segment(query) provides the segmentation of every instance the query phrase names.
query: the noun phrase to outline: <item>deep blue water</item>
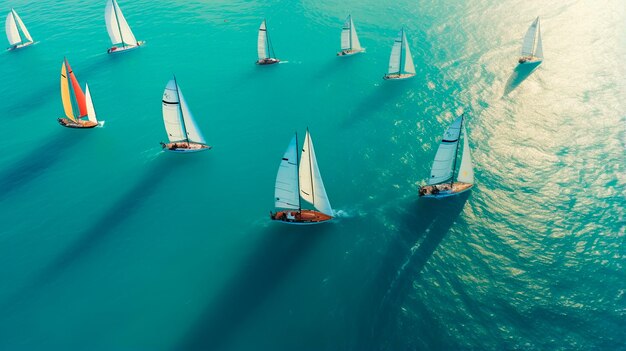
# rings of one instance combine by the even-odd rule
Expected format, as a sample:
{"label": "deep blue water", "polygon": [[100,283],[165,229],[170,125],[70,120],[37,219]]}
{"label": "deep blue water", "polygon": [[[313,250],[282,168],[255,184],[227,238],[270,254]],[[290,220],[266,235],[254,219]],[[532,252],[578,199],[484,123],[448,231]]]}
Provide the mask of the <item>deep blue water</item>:
{"label": "deep blue water", "polygon": [[[119,55],[106,55],[109,44],[103,19],[104,1],[2,1],[4,11],[14,6],[39,44],[21,51],[0,53],[2,152],[0,156],[0,350],[439,350],[443,349],[626,350],[625,198],[626,92],[626,8],[622,1],[399,1],[392,4],[376,1],[119,1],[136,37],[147,42],[145,47]],[[309,126],[330,201],[340,215],[332,224],[296,228],[268,222],[278,162],[294,131],[302,135]],[[465,111],[477,182],[470,194],[443,201],[418,201],[417,187],[425,182],[443,129],[460,113]],[[166,138],[161,117],[161,94],[173,73],[213,150],[195,155],[162,154],[158,143]],[[88,81],[103,128],[84,131],[61,128],[55,120],[63,114],[59,90],[59,72],[65,55],[82,85]],[[401,25],[406,28],[418,75],[406,82],[383,82],[391,45]],[[541,18],[545,61],[533,71],[515,67],[524,32],[538,14]],[[277,56],[288,63],[267,67],[256,67],[256,29],[266,17]],[[338,59],[340,28],[347,14],[352,14],[366,54]]]}

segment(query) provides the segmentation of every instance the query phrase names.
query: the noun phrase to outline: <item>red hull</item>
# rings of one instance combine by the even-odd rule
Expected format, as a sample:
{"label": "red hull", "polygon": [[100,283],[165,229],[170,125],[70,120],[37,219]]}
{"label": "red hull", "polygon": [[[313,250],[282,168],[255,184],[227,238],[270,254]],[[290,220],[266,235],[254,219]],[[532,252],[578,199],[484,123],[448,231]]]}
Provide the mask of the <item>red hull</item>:
{"label": "red hull", "polygon": [[270,213],[270,217],[272,220],[279,221],[292,224],[313,224],[325,222],[331,220],[333,217],[327,215],[313,210],[303,210],[299,211],[279,211],[275,213]]}
{"label": "red hull", "polygon": [[72,128],[93,128],[97,126],[98,126],[98,124],[94,122],[88,121],[79,121],[78,123],[70,120],[66,118],[58,118],[58,120],[59,124],[65,127]]}

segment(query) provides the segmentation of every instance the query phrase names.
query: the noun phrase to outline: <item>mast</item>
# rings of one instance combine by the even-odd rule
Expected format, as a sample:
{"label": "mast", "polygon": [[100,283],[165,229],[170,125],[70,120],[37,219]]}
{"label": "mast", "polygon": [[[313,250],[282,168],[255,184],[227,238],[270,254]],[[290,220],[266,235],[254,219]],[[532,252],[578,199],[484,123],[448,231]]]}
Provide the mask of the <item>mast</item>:
{"label": "mast", "polygon": [[540,32],[540,27],[539,16],[537,19],[537,25],[536,29],[535,34],[533,37],[533,51],[532,56],[535,57],[536,52],[537,48],[536,47],[537,43],[537,39]]}
{"label": "mast", "polygon": [[401,75],[402,69],[402,61],[403,53],[404,37],[404,28],[402,28],[401,31],[401,41],[399,61],[399,68],[398,75]]}
{"label": "mast", "polygon": [[266,40],[266,44],[269,58],[275,58],[275,54],[272,46],[271,43],[266,19],[264,19],[265,24]]}
{"label": "mast", "polygon": [[19,24],[16,18],[14,9],[12,7],[11,12],[11,14],[13,18],[14,23],[17,29],[17,33],[20,39],[20,44],[16,44],[18,45],[23,44],[24,40],[23,40],[21,35],[20,32]]}
{"label": "mast", "polygon": [[116,19],[116,23],[120,34],[120,38],[122,39],[122,44],[125,49],[126,46],[121,29],[117,12],[117,4],[115,0],[109,0],[112,2],[114,14]]}
{"label": "mast", "polygon": [[[297,178],[298,197],[298,212],[301,212],[301,200],[300,191],[299,172],[299,159],[298,152],[296,151],[296,160],[297,158],[296,167],[297,173],[296,180]],[[296,148],[297,151],[298,142],[297,132],[295,133],[296,143]]]}
{"label": "mast", "polygon": [[[454,182],[454,176],[456,165],[458,153],[458,151],[460,143],[460,135],[462,131],[463,124],[464,118],[464,113],[461,117],[461,122],[460,127],[459,127],[461,132],[459,134],[459,140],[457,140],[457,143],[455,151],[454,160],[452,171],[452,177],[450,182],[451,188]],[[465,138],[464,141],[465,143]]]}
{"label": "mast", "polygon": [[307,126],[307,132],[308,136],[307,141],[308,139],[308,145],[309,149],[308,153],[309,163],[309,167],[311,183],[311,194],[313,202],[313,206],[315,207],[315,193],[313,181],[312,167],[311,152],[311,143],[310,145],[311,139],[310,134]]}
{"label": "mast", "polygon": [[536,42],[537,34],[539,26],[539,23],[537,18],[537,26],[535,27],[535,31],[533,34],[533,41],[532,48],[531,57],[534,57],[535,56],[536,46]]}
{"label": "mast", "polygon": [[179,107],[181,126],[182,126],[186,141],[187,141],[188,145],[188,147],[190,146],[190,142],[189,137],[187,133],[184,121],[182,106],[182,103],[179,92],[179,87],[177,83],[175,75],[174,74],[174,79],[178,101],[178,109]]}
{"label": "mast", "polygon": [[352,44],[352,30],[353,30],[352,26],[352,22],[351,15],[349,15],[349,33],[348,31],[349,40],[350,50],[352,50],[353,49]]}

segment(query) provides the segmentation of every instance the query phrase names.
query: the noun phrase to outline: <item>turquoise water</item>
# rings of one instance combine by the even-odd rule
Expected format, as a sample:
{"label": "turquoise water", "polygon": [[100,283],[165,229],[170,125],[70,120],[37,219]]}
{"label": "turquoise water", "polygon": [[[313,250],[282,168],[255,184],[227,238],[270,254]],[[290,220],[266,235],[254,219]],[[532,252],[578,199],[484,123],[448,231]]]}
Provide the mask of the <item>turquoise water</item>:
{"label": "turquoise water", "polygon": [[[16,9],[39,44],[21,51],[0,53],[1,88],[0,127],[3,132],[0,171],[0,350],[106,350],[125,349],[285,350],[626,349],[625,198],[626,9],[622,1],[397,1],[393,6],[377,1],[120,1],[121,6],[138,39],[148,41],[145,47],[119,55],[106,55],[109,44],[103,20],[104,2],[11,0],[2,4]],[[268,222],[273,203],[273,183],[279,161],[294,131],[301,133],[310,127],[327,192],[340,217],[332,224],[296,228]],[[469,195],[443,201],[417,201],[417,187],[426,179],[442,131],[461,110],[466,113],[478,184]],[[162,154],[158,143],[166,138],[161,117],[161,94],[173,72],[213,151],[191,155]],[[67,57],[81,84],[88,82],[103,129],[69,130],[56,124],[62,113],[58,81],[63,56]],[[417,78],[403,82],[382,81],[394,36],[404,24],[417,68]],[[533,72],[515,69],[523,32],[536,16],[541,15],[545,61]],[[340,28],[347,13],[351,13],[367,54],[337,59]],[[289,63],[266,67],[256,67],[256,29],[265,16],[277,56]]]}

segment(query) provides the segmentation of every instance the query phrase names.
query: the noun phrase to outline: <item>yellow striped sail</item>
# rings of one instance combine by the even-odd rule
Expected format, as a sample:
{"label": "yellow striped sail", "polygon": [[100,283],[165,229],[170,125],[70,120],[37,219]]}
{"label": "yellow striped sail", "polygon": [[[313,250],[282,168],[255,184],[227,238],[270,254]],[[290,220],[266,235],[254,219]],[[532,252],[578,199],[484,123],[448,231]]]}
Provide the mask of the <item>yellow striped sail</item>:
{"label": "yellow striped sail", "polygon": [[69,88],[69,81],[67,77],[67,71],[65,61],[62,66],[61,75],[61,95],[65,114],[71,121],[76,121],[76,118],[74,116],[71,100]]}

